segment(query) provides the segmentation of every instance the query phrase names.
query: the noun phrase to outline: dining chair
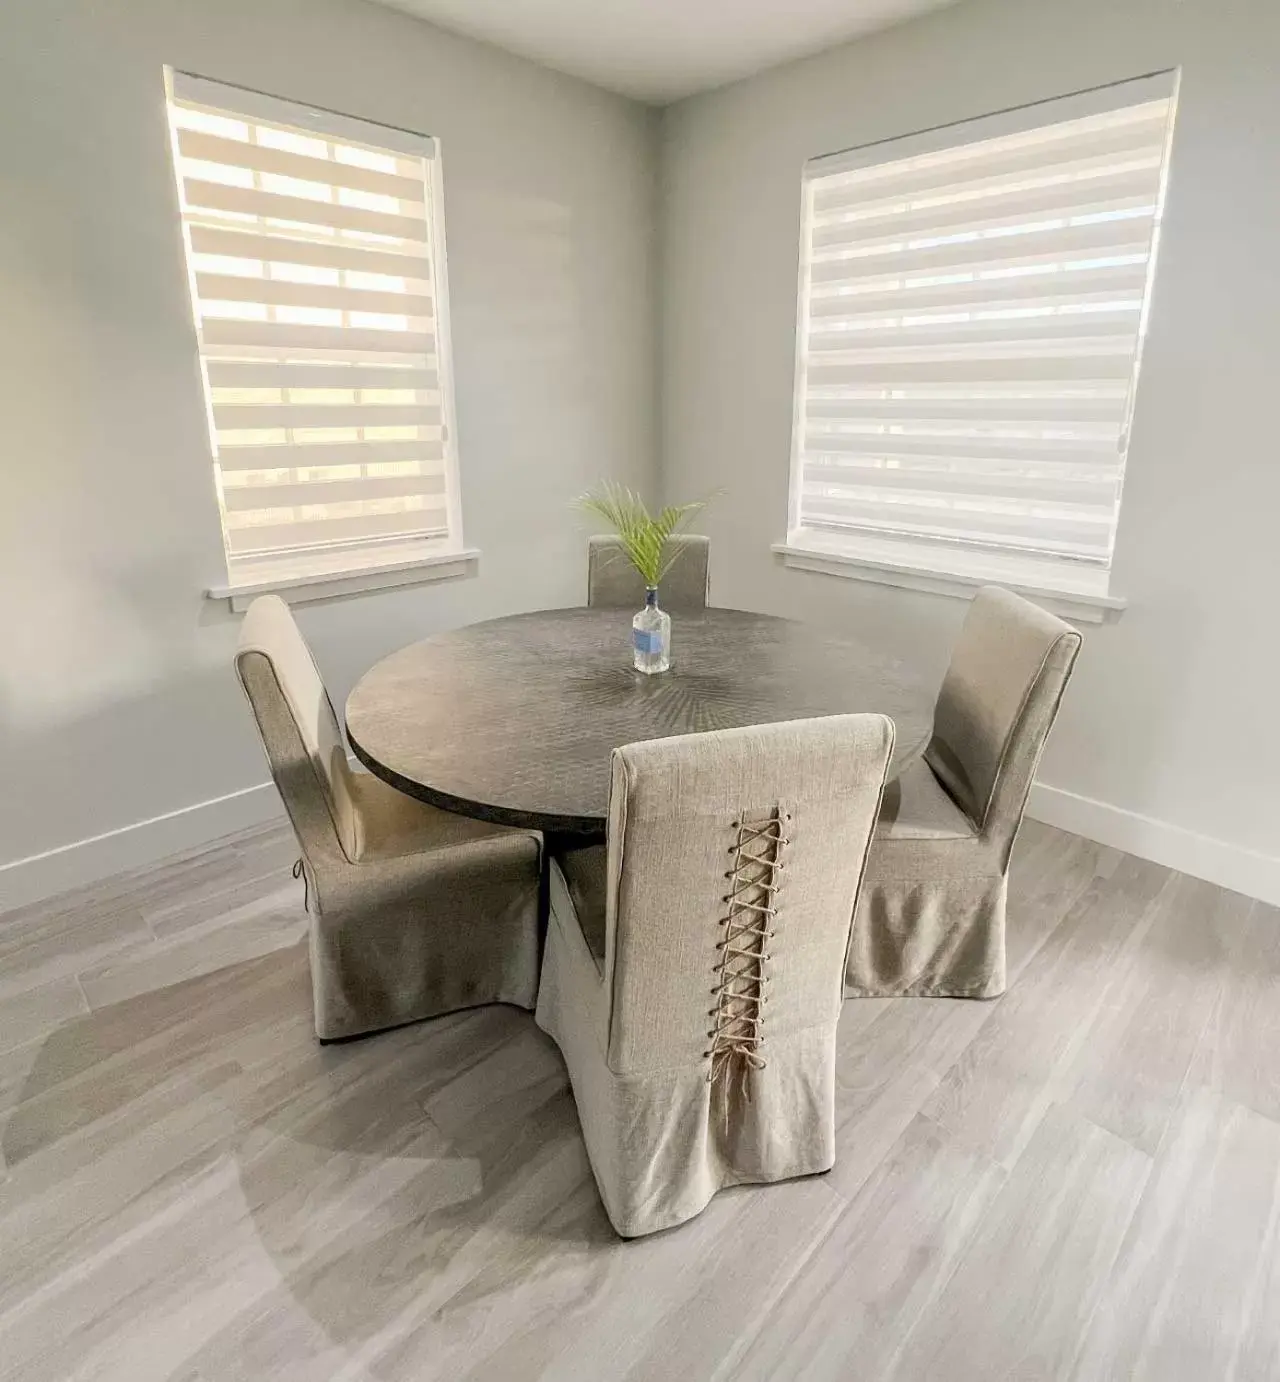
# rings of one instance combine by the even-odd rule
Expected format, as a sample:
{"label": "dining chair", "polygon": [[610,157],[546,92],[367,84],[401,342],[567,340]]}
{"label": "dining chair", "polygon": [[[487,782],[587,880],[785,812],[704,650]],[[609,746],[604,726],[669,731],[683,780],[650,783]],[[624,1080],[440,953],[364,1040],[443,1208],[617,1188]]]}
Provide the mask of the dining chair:
{"label": "dining chair", "polygon": [[[588,545],[588,607],[626,608],[634,613],[644,605],[646,592],[644,581],[627,558],[619,538],[613,534],[590,537]],[[660,601],[663,608],[672,612],[699,612],[707,607],[709,583],[709,538],[698,535],[679,535],[668,540],[668,547],[678,556],[661,582]]]}
{"label": "dining chair", "polygon": [[308,648],[287,605],[275,595],[255,599],[243,621],[236,658],[238,676],[250,702],[274,779],[298,840],[310,925],[310,953],[316,1035],[325,1040],[353,1036],[472,1006],[500,1001],[531,1009],[537,996],[542,840],[537,833],[500,828],[427,806],[350,765],[332,704]]}
{"label": "dining chair", "polygon": [[1081,645],[1081,635],[1055,616],[1002,588],[984,586],[972,601],[937,700],[933,735],[923,757],[888,786],[857,907],[846,979],[847,997],[899,995],[991,998],[1006,988],[1005,939],[1008,865],[1034,775]]}
{"label": "dining chair", "polygon": [[893,742],[893,723],[881,715],[855,715],[729,729],[633,744],[613,752],[606,845],[565,850],[550,865],[550,918],[535,1020],[556,1040],[566,1061],[590,1160],[608,1216],[620,1236],[635,1237],[676,1225],[700,1212],[719,1188],[823,1172],[833,1166],[835,1037],[854,904]]}

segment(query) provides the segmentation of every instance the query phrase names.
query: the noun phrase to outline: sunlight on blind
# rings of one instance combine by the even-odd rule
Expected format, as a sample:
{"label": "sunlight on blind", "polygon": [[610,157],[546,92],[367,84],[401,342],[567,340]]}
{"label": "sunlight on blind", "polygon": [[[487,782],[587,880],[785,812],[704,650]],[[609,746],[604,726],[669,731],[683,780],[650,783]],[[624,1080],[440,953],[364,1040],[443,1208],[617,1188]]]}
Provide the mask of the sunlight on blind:
{"label": "sunlight on blind", "polygon": [[184,98],[179,86],[168,106],[199,346],[207,387],[217,482],[229,563],[449,537],[448,436],[436,333],[429,155],[391,149],[237,111],[235,89],[226,89],[227,107]]}
{"label": "sunlight on blind", "polygon": [[792,526],[821,533],[890,537],[1108,566],[1112,555],[1134,388],[1159,216],[1172,97],[869,166],[840,167],[840,157],[813,161],[806,170]]}

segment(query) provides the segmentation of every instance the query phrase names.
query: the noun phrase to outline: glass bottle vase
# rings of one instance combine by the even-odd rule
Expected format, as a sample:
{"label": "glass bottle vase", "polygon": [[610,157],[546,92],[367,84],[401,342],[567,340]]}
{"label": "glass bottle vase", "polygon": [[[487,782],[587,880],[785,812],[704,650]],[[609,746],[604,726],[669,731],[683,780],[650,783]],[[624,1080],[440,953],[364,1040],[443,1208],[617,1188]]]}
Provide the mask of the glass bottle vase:
{"label": "glass bottle vase", "polygon": [[647,587],[645,607],[633,617],[633,659],[635,670],[647,674],[663,673],[670,668],[671,621],[669,615],[658,607],[658,591],[656,587]]}

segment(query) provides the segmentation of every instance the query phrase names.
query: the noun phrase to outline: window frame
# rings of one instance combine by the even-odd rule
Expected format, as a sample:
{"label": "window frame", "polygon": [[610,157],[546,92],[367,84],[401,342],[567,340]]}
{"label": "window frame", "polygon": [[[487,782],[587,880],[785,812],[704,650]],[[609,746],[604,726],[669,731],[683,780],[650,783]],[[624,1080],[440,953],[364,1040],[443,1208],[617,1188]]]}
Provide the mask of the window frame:
{"label": "window frame", "polygon": [[[209,598],[229,601],[232,609],[243,609],[256,595],[272,590],[294,602],[347,595],[375,589],[474,574],[480,553],[464,542],[445,223],[442,154],[439,138],[165,66],[164,71],[165,116],[175,193],[174,215],[183,241],[184,264],[209,443],[206,459],[214,482],[225,579],[212,581],[204,592]],[[247,121],[259,120],[423,160],[435,359],[442,436],[441,443],[447,535],[437,538],[410,538],[237,558],[230,551],[217,479],[217,438],[206,358],[196,328],[199,301],[189,228],[183,211],[177,130],[170,102],[175,100],[205,105]]]}
{"label": "window frame", "polygon": [[887,530],[881,539],[870,529],[843,533],[802,526],[800,519],[807,420],[805,388],[810,315],[811,231],[810,188],[815,178],[897,162],[1160,100],[1170,103],[1139,327],[1130,380],[1114,522],[1118,533],[1132,430],[1159,251],[1170,169],[1170,151],[1176,115],[1179,71],[1169,69],[899,136],[892,136],[805,161],[800,189],[796,328],[786,538],[772,547],[786,566],[970,599],[982,584],[994,582],[1019,590],[1078,622],[1098,622],[1117,617],[1127,603],[1110,589],[1115,543],[1105,565],[1030,555],[1020,560],[1012,548],[977,550],[941,539],[915,538]]}

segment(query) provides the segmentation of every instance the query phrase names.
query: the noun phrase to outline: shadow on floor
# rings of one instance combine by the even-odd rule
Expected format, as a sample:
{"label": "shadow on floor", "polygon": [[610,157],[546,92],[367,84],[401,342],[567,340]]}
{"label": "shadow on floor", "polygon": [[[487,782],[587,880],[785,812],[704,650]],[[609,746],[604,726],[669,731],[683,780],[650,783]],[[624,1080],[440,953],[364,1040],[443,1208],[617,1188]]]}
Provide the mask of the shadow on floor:
{"label": "shadow on floor", "polygon": [[[319,1045],[312,1032],[306,946],[296,946],[101,1009],[58,1029],[40,1046],[4,1127],[0,1145],[11,1174],[38,1195],[58,1183],[65,1200],[61,1227],[111,1242],[115,1219],[135,1227],[152,1201],[160,1235],[180,1235],[208,1269],[245,1258],[265,1284],[249,1310],[235,1312],[188,1361],[200,1377],[270,1375],[281,1357],[373,1354],[443,1310],[472,1306],[521,1282],[564,1279],[565,1266],[619,1247],[598,1200],[560,1054],[526,1013],[503,1007],[477,1009],[340,1045]],[[582,1272],[573,1271],[573,1287],[561,1306],[581,1301]],[[45,1259],[54,1245],[31,1243],[33,1260]],[[164,1282],[147,1283],[140,1310],[149,1291],[163,1298]],[[72,1266],[75,1248],[59,1244]]]}

